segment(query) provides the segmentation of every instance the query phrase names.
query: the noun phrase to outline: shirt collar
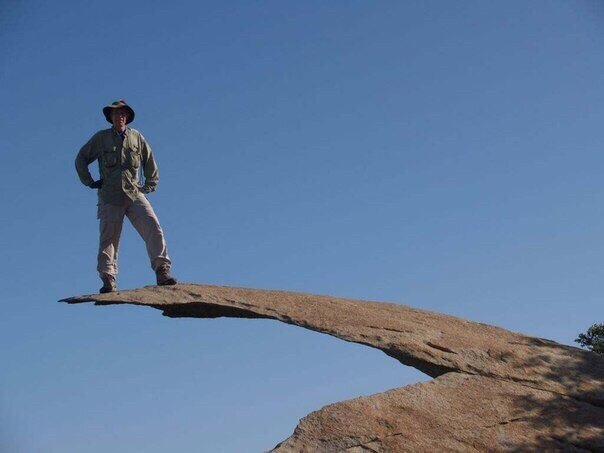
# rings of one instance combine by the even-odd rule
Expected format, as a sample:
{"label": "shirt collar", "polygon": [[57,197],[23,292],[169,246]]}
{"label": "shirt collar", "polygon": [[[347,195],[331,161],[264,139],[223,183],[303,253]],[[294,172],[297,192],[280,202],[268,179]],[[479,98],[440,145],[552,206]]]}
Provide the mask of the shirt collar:
{"label": "shirt collar", "polygon": [[111,128],[114,134],[117,135],[121,136],[122,139],[125,139],[128,133],[129,129],[127,126],[124,132],[119,132],[112,127],[113,128]]}

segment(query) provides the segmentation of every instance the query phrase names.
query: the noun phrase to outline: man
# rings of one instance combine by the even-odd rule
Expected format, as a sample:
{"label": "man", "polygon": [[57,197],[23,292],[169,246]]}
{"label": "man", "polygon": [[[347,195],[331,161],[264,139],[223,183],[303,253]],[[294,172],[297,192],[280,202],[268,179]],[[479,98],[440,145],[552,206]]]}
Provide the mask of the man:
{"label": "man", "polygon": [[[122,99],[104,107],[102,111],[107,121],[112,124],[111,128],[99,131],[80,149],[75,161],[76,170],[83,184],[93,189],[98,189],[98,212],[97,216],[100,221],[100,237],[97,261],[97,270],[103,283],[100,293],[116,291],[117,261],[119,244],[124,216],[128,218],[145,242],[152,269],[155,271],[158,285],[173,285],[177,283],[175,278],[170,275],[171,264],[163,232],[157,217],[145,195],[155,190],[158,182],[158,169],[150,147],[143,136],[136,130],[126,126],[133,121],[135,115],[134,110]],[[97,159],[101,178],[95,182],[88,169],[89,165]],[[139,171],[144,175],[144,184],[140,184],[138,175]]]}

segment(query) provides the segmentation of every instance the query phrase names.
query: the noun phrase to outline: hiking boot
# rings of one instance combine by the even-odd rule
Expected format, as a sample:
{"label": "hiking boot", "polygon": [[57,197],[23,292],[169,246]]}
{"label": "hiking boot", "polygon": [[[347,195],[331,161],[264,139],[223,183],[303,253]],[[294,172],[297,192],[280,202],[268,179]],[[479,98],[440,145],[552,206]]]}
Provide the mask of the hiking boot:
{"label": "hiking boot", "polygon": [[156,275],[157,281],[157,285],[162,286],[169,285],[173,285],[177,284],[177,280],[170,274],[170,267],[166,266],[162,266],[156,270]]}
{"label": "hiking boot", "polygon": [[98,292],[103,293],[107,293],[116,291],[116,289],[115,276],[108,274],[104,274],[101,278],[103,285]]}

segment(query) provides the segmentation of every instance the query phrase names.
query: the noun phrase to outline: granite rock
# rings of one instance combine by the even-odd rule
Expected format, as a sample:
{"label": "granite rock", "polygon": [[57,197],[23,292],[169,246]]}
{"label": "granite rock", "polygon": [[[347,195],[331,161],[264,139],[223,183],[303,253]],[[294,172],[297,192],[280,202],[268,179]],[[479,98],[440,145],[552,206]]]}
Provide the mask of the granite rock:
{"label": "granite rock", "polygon": [[161,310],[165,316],[210,318],[224,317],[273,319],[379,349],[403,364],[414,367],[434,378],[430,381],[390,390],[386,392],[329,405],[303,418],[290,437],[275,447],[278,452],[307,452],[467,451],[604,451],[604,356],[544,339],[527,336],[497,327],[398,304],[365,301],[292,292],[189,284],[167,287],[151,287],[105,294],[78,296],[62,300],[69,303],[94,302],[99,305],[130,304],[147,306]]}

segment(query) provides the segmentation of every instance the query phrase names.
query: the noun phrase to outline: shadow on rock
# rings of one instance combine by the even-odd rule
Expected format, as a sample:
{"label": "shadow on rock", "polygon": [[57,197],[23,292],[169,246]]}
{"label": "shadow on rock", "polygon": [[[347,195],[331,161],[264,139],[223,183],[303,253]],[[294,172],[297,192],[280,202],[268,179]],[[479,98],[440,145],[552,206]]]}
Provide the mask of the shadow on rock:
{"label": "shadow on rock", "polygon": [[536,434],[532,442],[512,442],[506,445],[507,449],[514,451],[587,451],[604,451],[604,357],[594,353],[536,338],[527,339],[535,349],[535,355],[527,360],[527,368],[541,367],[545,364],[549,365],[550,371],[544,374],[544,378],[569,390],[566,394],[527,388],[526,394],[514,396],[511,402],[515,416],[512,422],[525,425]]}

